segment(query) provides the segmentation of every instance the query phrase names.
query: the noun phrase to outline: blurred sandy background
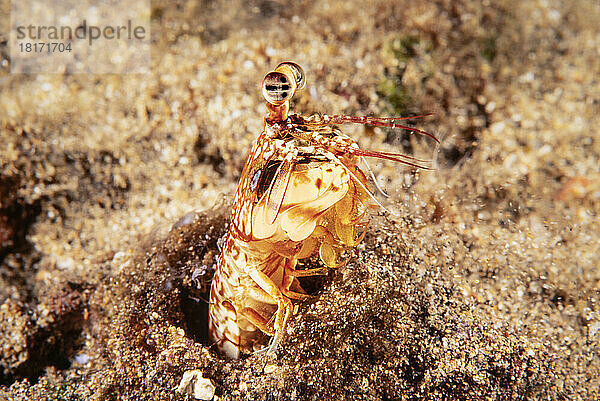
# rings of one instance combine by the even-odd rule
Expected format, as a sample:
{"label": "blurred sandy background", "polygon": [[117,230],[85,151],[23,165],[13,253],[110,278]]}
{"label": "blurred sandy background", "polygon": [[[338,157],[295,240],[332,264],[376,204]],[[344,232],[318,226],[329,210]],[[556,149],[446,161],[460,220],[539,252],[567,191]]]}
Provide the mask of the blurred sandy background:
{"label": "blurred sandy background", "polygon": [[[288,4],[278,1],[182,1],[152,4],[152,70],[147,75],[11,75],[6,45],[9,1],[0,1],[0,250],[0,399],[185,399],[174,391],[185,370],[198,369],[214,382],[219,399],[301,400],[318,399],[597,399],[600,382],[600,159],[600,4],[596,1],[305,1]],[[376,217],[364,244],[355,249],[352,263],[315,284],[316,300],[301,304],[276,355],[230,362],[220,359],[203,340],[198,269],[209,268],[218,254],[217,241],[226,228],[227,204],[236,187],[247,152],[262,127],[265,110],[259,87],[265,73],[286,59],[304,66],[309,84],[291,105],[295,112],[385,116],[435,111],[417,124],[443,140],[437,152],[430,142],[387,130],[344,126],[365,148],[412,153],[436,159],[437,171],[417,172],[392,164],[374,164],[377,175],[392,197],[387,203],[404,218]],[[220,206],[202,215],[187,214],[211,208],[217,201]]]}

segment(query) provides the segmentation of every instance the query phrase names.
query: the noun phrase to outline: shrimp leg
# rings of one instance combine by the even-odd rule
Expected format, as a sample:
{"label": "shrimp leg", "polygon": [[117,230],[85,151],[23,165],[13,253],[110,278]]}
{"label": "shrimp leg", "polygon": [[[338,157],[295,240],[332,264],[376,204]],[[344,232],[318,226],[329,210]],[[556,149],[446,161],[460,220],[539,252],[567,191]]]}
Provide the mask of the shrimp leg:
{"label": "shrimp leg", "polygon": [[250,268],[249,273],[250,276],[258,286],[268,294],[278,305],[274,325],[275,332],[269,346],[266,350],[267,353],[271,353],[275,348],[282,334],[284,328],[292,311],[292,304],[289,298],[285,297],[275,282],[261,271],[256,268]]}
{"label": "shrimp leg", "polygon": [[[303,291],[297,279],[294,275],[297,260],[293,259],[287,259],[284,270],[282,283],[281,288],[282,293],[288,298],[300,300],[304,300],[312,298],[310,295],[296,291],[296,290]],[[291,288],[294,287],[294,290]]]}

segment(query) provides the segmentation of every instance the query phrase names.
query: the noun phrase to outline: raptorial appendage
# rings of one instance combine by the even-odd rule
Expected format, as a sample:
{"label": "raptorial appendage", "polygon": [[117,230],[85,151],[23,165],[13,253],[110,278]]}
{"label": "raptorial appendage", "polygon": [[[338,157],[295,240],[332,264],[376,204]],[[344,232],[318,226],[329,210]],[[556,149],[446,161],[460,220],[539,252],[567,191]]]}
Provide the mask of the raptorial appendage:
{"label": "raptorial appendage", "polygon": [[[350,122],[405,128],[397,123],[401,119],[337,116],[315,116],[308,118],[289,114],[289,101],[296,91],[305,85],[304,71],[296,63],[281,64],[264,78],[263,91],[269,113],[265,118],[265,127],[253,147],[244,167],[232,209],[231,224],[211,287],[209,333],[223,354],[235,358],[244,353],[273,350],[280,339],[292,310],[291,299],[304,299],[308,297],[298,282],[298,277],[317,275],[344,264],[341,253],[361,242],[368,219],[367,209],[378,203],[369,190],[368,179],[358,164],[364,157],[373,157],[401,162],[419,168],[424,161],[400,154],[361,150],[353,140],[339,131],[335,124]],[[324,266],[312,269],[297,269],[298,261],[317,253]]]}

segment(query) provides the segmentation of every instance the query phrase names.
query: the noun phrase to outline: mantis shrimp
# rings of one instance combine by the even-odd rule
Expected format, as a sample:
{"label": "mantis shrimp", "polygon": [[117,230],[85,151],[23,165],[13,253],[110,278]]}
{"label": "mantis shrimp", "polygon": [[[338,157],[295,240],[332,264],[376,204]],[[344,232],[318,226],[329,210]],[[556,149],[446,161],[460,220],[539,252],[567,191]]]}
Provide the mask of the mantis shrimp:
{"label": "mantis shrimp", "polygon": [[[339,261],[342,251],[357,245],[365,235],[369,208],[379,203],[369,189],[369,180],[358,164],[365,156],[390,160],[419,168],[424,161],[401,154],[364,150],[352,139],[341,132],[336,126],[345,123],[358,123],[384,127],[402,128],[426,135],[437,141],[435,137],[427,132],[397,124],[411,117],[389,118],[315,115],[307,117],[289,113],[289,101],[306,83],[304,70],[294,62],[283,62],[265,76],[262,87],[268,113],[265,118],[264,127],[253,146],[243,169],[232,207],[230,224],[210,290],[209,335],[221,353],[231,358],[260,351],[273,352],[283,334],[293,309],[292,300],[303,300],[309,297],[301,287],[297,278],[323,274],[330,268],[339,267],[347,261]],[[309,257],[318,252],[322,267],[298,269],[298,261]]]}

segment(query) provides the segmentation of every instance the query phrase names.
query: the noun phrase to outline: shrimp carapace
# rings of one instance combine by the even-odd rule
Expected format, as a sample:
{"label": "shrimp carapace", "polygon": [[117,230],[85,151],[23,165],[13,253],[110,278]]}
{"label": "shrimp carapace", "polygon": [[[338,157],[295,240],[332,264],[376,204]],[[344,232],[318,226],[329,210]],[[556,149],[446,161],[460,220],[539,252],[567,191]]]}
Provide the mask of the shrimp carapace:
{"label": "shrimp carapace", "polygon": [[[322,274],[329,268],[339,267],[347,261],[340,259],[341,252],[357,245],[362,239],[368,220],[368,209],[378,202],[370,191],[367,176],[359,166],[362,158],[371,157],[395,161],[422,169],[424,161],[401,154],[364,150],[351,138],[343,134],[337,126],[344,123],[357,123],[410,130],[436,139],[430,133],[398,124],[406,118],[388,118],[314,115],[307,117],[289,113],[289,101],[306,83],[304,70],[294,62],[283,62],[265,76],[262,87],[268,111],[263,129],[253,146],[244,167],[233,203],[230,226],[212,283],[210,295],[209,335],[222,353],[231,358],[263,350],[268,352],[274,350],[284,331],[292,310],[292,301],[308,298],[297,278]],[[298,261],[317,253],[324,267],[297,270]]]}

